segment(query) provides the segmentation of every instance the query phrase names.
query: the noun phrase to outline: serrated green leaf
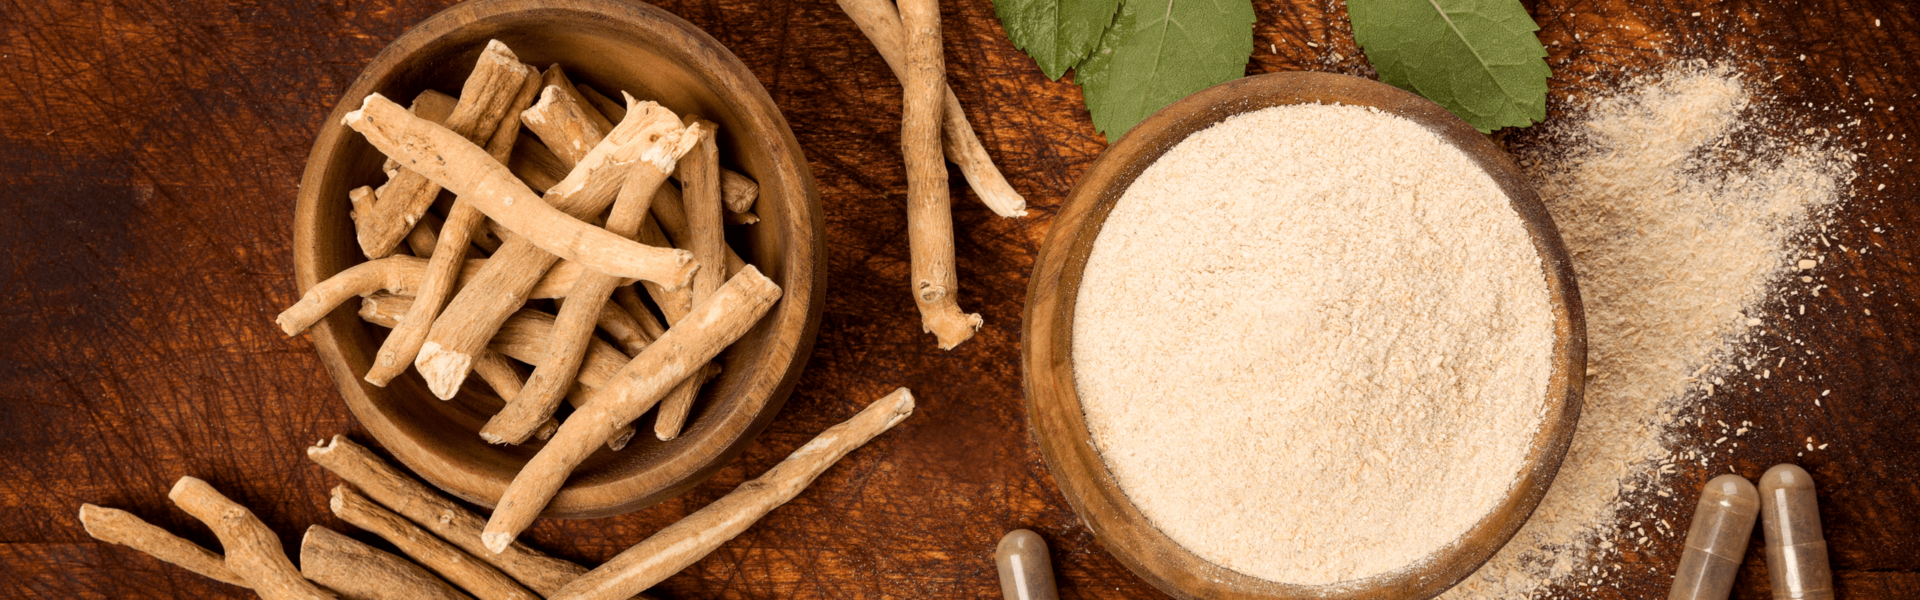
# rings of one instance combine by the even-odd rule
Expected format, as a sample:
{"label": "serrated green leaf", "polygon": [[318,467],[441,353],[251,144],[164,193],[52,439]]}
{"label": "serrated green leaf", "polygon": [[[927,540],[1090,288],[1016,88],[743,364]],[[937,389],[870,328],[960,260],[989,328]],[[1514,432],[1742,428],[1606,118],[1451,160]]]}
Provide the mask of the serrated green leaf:
{"label": "serrated green leaf", "polygon": [[1013,44],[1034,58],[1042,70],[1050,79],[1057,80],[1069,69],[1081,63],[1094,49],[1116,14],[1120,0],[994,0],[995,11]]}
{"label": "serrated green leaf", "polygon": [[1347,0],[1355,37],[1384,82],[1417,93],[1441,105],[1485,133],[1504,127],[1524,127],[1545,118],[1545,96],[1551,71],[1544,59],[1547,53],[1534,33],[1539,28],[1518,0]]}
{"label": "serrated green leaf", "polygon": [[1099,47],[1077,68],[1075,80],[1082,88],[1095,128],[1114,141],[1147,116],[1181,98],[1214,85],[1244,76],[1252,48],[1252,26],[1255,16],[1250,0],[1122,0],[1119,17],[1102,38]]}

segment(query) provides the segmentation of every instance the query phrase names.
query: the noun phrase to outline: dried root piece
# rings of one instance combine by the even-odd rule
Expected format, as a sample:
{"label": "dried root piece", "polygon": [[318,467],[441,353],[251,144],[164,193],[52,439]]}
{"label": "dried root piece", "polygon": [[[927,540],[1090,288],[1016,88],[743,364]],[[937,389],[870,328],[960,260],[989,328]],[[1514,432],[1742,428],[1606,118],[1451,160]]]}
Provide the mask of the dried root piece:
{"label": "dried root piece", "polygon": [[440,231],[444,225],[444,220],[430,211],[423,214],[420,220],[404,239],[408,247],[414,256],[425,259],[430,259],[437,245]]}
{"label": "dried root piece", "polygon": [[[720,170],[722,197],[728,210],[735,213],[745,213],[749,215],[759,196],[759,186],[753,179],[743,174],[721,167]],[[627,113],[625,107],[585,85],[575,85],[579,95],[587,100],[589,104],[609,121],[615,123],[621,122]],[[758,216],[751,216],[751,220],[746,220],[738,224],[750,224],[759,222]]]}
{"label": "dried root piece", "polygon": [[940,116],[944,108],[938,95],[945,86],[937,3],[927,0],[903,0],[899,7],[905,31],[907,63],[901,75],[905,91],[902,140],[908,180],[908,224],[911,256],[912,288],[925,330],[934,333],[941,348],[949,350],[968,340],[983,323],[979,314],[966,314],[958,307],[951,211],[945,168],[939,153]]}
{"label": "dried root piece", "polygon": [[496,550],[506,548],[532,521],[558,491],[571,472],[616,428],[627,424],[654,405],[673,388],[747,332],[767,312],[782,293],[779,287],[750,264],[705,302],[701,304],[621,370],[615,378],[593,394],[592,399],[563,423],[561,429],[517,475],[499,502],[482,537],[488,548]]}
{"label": "dried root piece", "polygon": [[374,145],[417,172],[451,190],[514,233],[514,239],[526,241],[551,254],[578,262],[596,271],[654,281],[673,288],[686,283],[694,268],[689,252],[645,246],[590,225],[542,201],[504,167],[471,142],[442,127],[414,117],[377,93],[366,98],[361,109],[348,114],[344,123],[362,133]]}
{"label": "dried root piece", "polygon": [[[619,308],[605,303],[621,281],[612,277],[590,273],[579,278],[557,318],[552,339],[528,386],[485,425],[480,434],[490,442],[518,444],[525,441],[542,422],[551,416],[573,381],[584,358],[595,327],[595,317],[608,308]],[[648,213],[648,207],[657,188],[664,183],[675,162],[703,140],[711,139],[710,130],[697,124],[684,129],[665,132],[652,142],[656,150],[648,153],[652,158],[635,163],[607,219],[606,230],[622,236],[635,236]],[[696,271],[694,282],[696,289],[703,280]]]}
{"label": "dried root piece", "polygon": [[[527,378],[519,366],[510,359],[492,351],[484,351],[475,357],[473,370],[503,401],[493,410],[497,411],[505,406],[505,400],[516,397],[525,387]],[[549,439],[557,430],[559,422],[555,419],[549,418],[535,427],[532,436],[537,439]]]}
{"label": "dried root piece", "polygon": [[533,593],[497,569],[483,562],[360,494],[347,484],[333,488],[330,509],[344,521],[371,532],[390,542],[405,555],[481,600],[540,600]]}
{"label": "dried root piece", "polygon": [[[525,385],[526,379],[509,359],[531,362],[545,356],[554,321],[553,314],[523,308],[507,321],[494,339],[490,349],[484,349],[474,355],[473,370],[493,388],[501,399],[512,399]],[[590,389],[605,384],[629,358],[605,342],[596,339],[590,342],[584,366],[580,370],[576,388]],[[414,299],[409,297],[377,293],[364,300],[359,314],[367,323],[390,328],[406,313]],[[616,431],[608,440],[609,449],[622,450],[636,432],[630,425]],[[550,438],[557,429],[558,421],[550,419],[534,431],[534,437],[544,440]],[[586,396],[569,392],[566,400],[576,408],[585,404]],[[501,443],[505,441],[488,438],[488,442]]]}
{"label": "dried root piece", "polygon": [[[466,82],[456,106],[445,122],[452,136],[477,144],[489,142],[523,85],[528,71],[504,44],[494,39],[487,45]],[[363,251],[370,259],[386,257],[412,228],[440,191],[440,183],[403,166],[389,182],[376,191],[372,202],[356,205],[354,217],[358,238]]]}
{"label": "dried root piece", "polygon": [[224,557],[187,540],[180,538],[125,511],[83,503],[79,515],[82,524],[89,535],[104,542],[126,546],[165,562],[179,566],[202,576],[233,585],[248,587],[248,583],[226,566]]}
{"label": "dried root piece", "polygon": [[233,573],[239,576],[249,588],[266,600],[298,599],[307,600],[331,599],[336,597],[320,589],[300,575],[285,554],[277,536],[248,510],[225,497],[205,482],[190,476],[179,479],[168,494],[175,504],[207,525],[218,537],[226,554],[225,565]]}
{"label": "dried root piece", "polygon": [[300,550],[301,573],[304,577],[337,593],[347,600],[472,600],[469,596],[410,561],[375,548],[321,526],[310,526],[303,537]]}
{"label": "dried root piece", "polygon": [[[356,296],[365,296],[382,290],[398,295],[415,296],[428,270],[428,261],[419,258],[395,256],[361,263],[340,272],[309,289],[302,299],[277,317],[276,321],[287,335],[295,335],[309,328],[341,304]],[[587,271],[576,263],[563,261],[557,264],[528,291],[528,299],[564,298],[581,274]],[[486,261],[470,259],[462,266],[458,280],[473,281]],[[618,316],[609,316],[603,322],[618,320]],[[632,326],[645,328],[641,323]]]}
{"label": "dried root piece", "polygon": [[822,473],[841,458],[911,415],[914,408],[913,395],[904,387],[880,399],[849,420],[827,430],[761,476],[738,486],[733,492],[651,536],[551,595],[554,600],[616,600],[644,590],[689,566],[745,530],[774,509],[793,499]]}
{"label": "dried root piece", "polygon": [[480,537],[485,520],[400,471],[367,449],[337,434],[333,438],[306,449],[309,459],[350,483],[370,498],[486,563],[499,569],[536,592],[550,594],[587,571],[583,566],[550,556],[518,543],[511,544],[501,552],[489,552],[481,542]]}
{"label": "dried root piece", "polygon": [[[656,339],[665,332],[665,327],[653,313],[645,307],[636,290],[632,285],[622,285],[614,291],[613,298],[617,304],[633,317],[649,341]],[[636,351],[629,354],[637,354]]]}
{"label": "dried root piece", "polygon": [[521,120],[570,168],[584,157],[612,128],[611,123],[578,94],[558,64],[548,67],[544,75],[539,101],[521,113]]}
{"label": "dried root piece", "polygon": [[[414,362],[436,396],[451,397],[468,374],[472,355],[482,349],[498,328],[524,301],[527,291],[558,258],[516,234],[491,257],[487,265],[443,311]],[[613,201],[633,162],[647,159],[644,153],[656,147],[648,142],[660,131],[680,129],[678,119],[652,102],[637,105],[647,117],[622,122],[562,180],[552,185],[544,199],[547,204],[575,218],[585,219],[604,211]],[[595,227],[598,232],[630,244],[635,243]],[[694,268],[690,253],[675,251],[689,258],[685,268]],[[665,288],[680,287],[668,283]]]}
{"label": "dried root piece", "polygon": [[693,149],[678,167],[678,173],[684,186],[682,195],[690,239],[684,240],[684,247],[692,252],[695,260],[703,269],[697,271],[691,283],[693,303],[697,305],[710,297],[726,280],[725,252],[728,248],[725,239],[718,151],[716,140],[717,126],[696,116],[687,116],[689,131],[698,131],[698,137]]}
{"label": "dried root piece", "polygon": [[693,403],[704,384],[720,373],[721,369],[717,363],[710,362],[701,367],[696,374],[679,384],[660,402],[655,421],[655,433],[658,440],[669,441],[677,438],[683,428]]}
{"label": "dried root piece", "polygon": [[[1026,216],[1026,201],[1014,190],[995,166],[970,125],[956,95],[943,81],[935,93],[942,93],[941,141],[946,159],[958,165],[979,199],[998,215],[1008,218]],[[885,0],[839,0],[839,5],[867,36],[904,86],[909,78],[907,72],[911,69],[907,34],[900,14],[892,3]]]}
{"label": "dried root piece", "polygon": [[750,211],[740,212],[728,211],[725,216],[726,223],[730,225],[748,225],[757,224],[760,220],[756,213]]}

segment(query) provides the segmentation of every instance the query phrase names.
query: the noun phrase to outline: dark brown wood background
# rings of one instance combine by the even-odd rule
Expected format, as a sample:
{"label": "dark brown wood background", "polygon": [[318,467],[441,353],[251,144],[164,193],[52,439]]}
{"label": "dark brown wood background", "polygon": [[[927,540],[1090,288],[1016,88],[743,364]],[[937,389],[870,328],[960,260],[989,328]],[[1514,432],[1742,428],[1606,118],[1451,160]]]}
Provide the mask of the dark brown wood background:
{"label": "dark brown wood background", "polygon": [[[305,337],[285,338],[271,319],[296,298],[288,259],[295,187],[316,129],[350,79],[389,41],[447,1],[0,0],[0,330],[0,596],[40,598],[247,597],[247,593],[87,538],[75,519],[81,502],[118,506],[211,547],[213,536],[163,498],[176,477],[199,475],[251,508],[293,545],[313,522],[352,532],[324,510],[332,477],[303,459],[306,445],[343,430],[363,441]],[[664,3],[726,44],[759,76],[791,122],[818,179],[829,230],[829,295],[811,365],[780,418],[737,463],[682,498],[618,519],[539,523],[526,539],[559,555],[594,564],[716,498],[885,391],[906,384],[922,398],[920,414],[834,468],[798,499],[656,591],[665,598],[998,598],[991,548],[1005,530],[1028,526],[1048,537],[1065,598],[1158,597],[1106,554],[1068,509],[1028,438],[1016,358],[1027,274],[1054,209],[1105,142],[1090,127],[1076,86],[1049,81],[1005,39],[987,0],[944,1],[950,79],[991,153],[1036,209],[1026,220],[1000,220],[956,187],[962,304],[985,315],[986,329],[953,353],[936,350],[907,296],[898,83],[836,5],[824,0]],[[1765,379],[1731,381],[1702,414],[1758,425],[1732,466],[1752,478],[1775,462],[1797,460],[1814,472],[1843,597],[1920,598],[1920,337],[1915,300],[1919,184],[1909,134],[1920,134],[1919,20],[1913,7],[1889,0],[1730,1],[1540,0],[1534,9],[1556,68],[1554,110],[1629,73],[1693,57],[1733,65],[1789,106],[1798,126],[1827,128],[1866,158],[1829,235],[1852,248],[1824,265],[1834,291],[1785,326],[1815,360]],[[1252,73],[1304,69],[1365,73],[1339,0],[1260,1]],[[1615,587],[1574,596],[1661,598],[1681,543],[1669,538],[1625,557]],[[1684,521],[1705,472],[1681,473],[1673,499],[1649,498],[1649,509]],[[1758,543],[1739,584],[1741,598],[1767,597]],[[1686,434],[1700,443],[1721,435],[1712,425]],[[1799,456],[1807,436],[1832,447]]]}

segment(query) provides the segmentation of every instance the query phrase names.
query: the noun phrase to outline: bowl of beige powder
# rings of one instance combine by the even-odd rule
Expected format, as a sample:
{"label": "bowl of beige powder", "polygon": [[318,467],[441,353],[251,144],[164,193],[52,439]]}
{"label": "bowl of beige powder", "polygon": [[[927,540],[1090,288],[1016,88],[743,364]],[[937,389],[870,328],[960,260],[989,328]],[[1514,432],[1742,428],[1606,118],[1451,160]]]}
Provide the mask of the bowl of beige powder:
{"label": "bowl of beige powder", "polygon": [[1514,162],[1492,141],[1435,103],[1375,81],[1332,74],[1280,73],[1241,79],[1190,96],[1144,121],[1104,153],[1072,191],[1043,246],[1028,294],[1022,349],[1030,426],[1063,493],[1107,549],[1139,576],[1180,598],[1428,598],[1443,592],[1479,567],[1514,535],[1550,485],[1578,421],[1585,357],[1584,321],[1571,263],[1552,220]]}

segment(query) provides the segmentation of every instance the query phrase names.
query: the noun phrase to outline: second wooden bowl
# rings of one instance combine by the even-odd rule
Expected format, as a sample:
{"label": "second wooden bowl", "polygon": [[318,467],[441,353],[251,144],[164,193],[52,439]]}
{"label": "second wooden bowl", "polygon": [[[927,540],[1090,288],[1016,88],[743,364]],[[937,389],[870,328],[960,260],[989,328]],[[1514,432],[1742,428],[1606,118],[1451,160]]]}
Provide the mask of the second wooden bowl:
{"label": "second wooden bowl", "polygon": [[[680,114],[698,114],[720,124],[722,161],[759,182],[761,197],[755,209],[762,222],[729,233],[738,252],[781,286],[784,294],[763,320],[720,357],[724,372],[704,389],[680,438],[666,444],[652,439],[650,415],[635,423],[643,432],[623,451],[599,451],[578,468],[545,512],[550,517],[594,517],[630,511],[672,497],[705,479],[733,457],[772,420],[798,379],[817,333],[824,282],[823,222],[808,165],[783,116],[751,72],[725,47],[687,22],[653,6],[621,0],[475,0],[456,5],[424,21],[383,50],[348,88],[318,134],[301,184],[295,221],[295,273],[301,291],[362,260],[345,196],[355,186],[380,184],[383,155],[339,121],[375,91],[403,103],[427,88],[456,93],[486,42],[498,38],[531,65],[561,64],[574,79],[616,96],[622,90],[660,103]],[[491,507],[540,444],[495,447],[476,435],[491,413],[476,396],[491,393],[470,382],[451,402],[436,400],[413,370],[382,389],[362,380],[379,345],[378,330],[356,318],[357,303],[348,303],[310,330],[319,354],[354,415],[395,458],[443,490],[470,502]]]}
{"label": "second wooden bowl", "polygon": [[[1029,423],[1046,463],[1070,504],[1108,551],[1140,577],[1177,598],[1240,599],[1426,599],[1447,590],[1482,565],[1518,531],[1548,489],[1573,436],[1580,411],[1585,362],[1585,329],[1582,307],[1567,254],[1552,219],[1511,158],[1487,138],[1443,108],[1416,95],[1372,80],[1333,74],[1296,72],[1254,76],[1210,88],[1177,102],[1142,122],[1101,155],[1072,190],[1043,244],[1030,285],[1023,323],[1022,362]],[[1106,218],[1137,176],[1188,136],[1238,114],[1280,105],[1308,103],[1370,106],[1419,123],[1467,155],[1499,184],[1522,218],[1539,255],[1554,311],[1555,339],[1545,418],[1513,493],[1459,539],[1425,562],[1370,578],[1325,586],[1291,585],[1260,579],[1205,561],[1155,528],[1127,498],[1092,442],[1075,386],[1071,337],[1078,291],[1090,252]]]}

